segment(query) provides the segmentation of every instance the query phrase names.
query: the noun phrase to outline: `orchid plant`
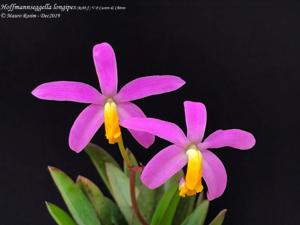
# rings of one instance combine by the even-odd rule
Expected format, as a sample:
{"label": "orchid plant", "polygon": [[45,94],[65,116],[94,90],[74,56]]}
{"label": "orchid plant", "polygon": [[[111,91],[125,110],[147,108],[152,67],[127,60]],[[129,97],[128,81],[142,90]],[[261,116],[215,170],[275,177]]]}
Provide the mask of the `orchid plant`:
{"label": "orchid plant", "polygon": [[[105,196],[95,183],[83,176],[79,176],[75,182],[59,169],[49,166],[49,171],[63,198],[71,215],[52,203],[46,203],[49,212],[58,225],[111,225],[133,224],[169,225],[173,224],[192,225],[203,225],[207,213],[209,202],[223,194],[226,186],[227,176],[224,166],[220,160],[210,149],[225,147],[230,147],[242,150],[251,149],[255,144],[255,138],[251,133],[238,129],[218,130],[210,135],[203,141],[207,115],[205,105],[199,102],[184,101],[185,116],[187,128],[187,136],[176,124],[153,118],[147,118],[141,109],[131,101],[154,95],[175,91],[186,83],[176,75],[155,75],[138,78],[128,83],[117,92],[118,80],[116,57],[113,48],[107,43],[96,44],[93,50],[93,57],[100,86],[101,93],[95,88],[85,83],[73,81],[57,81],[41,84],[31,92],[38,99],[60,101],[69,101],[89,104],[79,115],[72,126],[69,136],[69,147],[77,153],[85,150],[112,196],[113,200]],[[121,127],[127,128],[131,134],[143,147],[148,148],[153,144],[155,135],[172,143],[152,158],[145,167],[141,164],[124,144]],[[124,161],[123,170],[108,152],[90,142],[95,134],[104,123],[105,136],[109,144],[117,144]],[[222,225],[227,210],[222,210],[209,225]],[[202,176],[208,189],[206,197],[203,192]],[[187,164],[186,174],[182,171]]]}

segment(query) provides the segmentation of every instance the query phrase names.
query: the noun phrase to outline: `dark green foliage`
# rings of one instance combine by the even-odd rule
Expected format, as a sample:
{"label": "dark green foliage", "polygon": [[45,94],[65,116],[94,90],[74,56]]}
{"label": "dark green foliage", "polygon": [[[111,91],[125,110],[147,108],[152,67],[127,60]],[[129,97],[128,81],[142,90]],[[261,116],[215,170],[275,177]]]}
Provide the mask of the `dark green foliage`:
{"label": "dark green foliage", "polygon": [[[58,225],[141,225],[132,208],[132,203],[130,193],[130,180],[129,175],[130,171],[126,168],[122,170],[115,160],[104,150],[100,147],[90,143],[85,150],[99,174],[113,197],[112,200],[103,195],[99,187],[87,178],[79,175],[76,183],[63,172],[53,167],[49,167],[50,173],[71,215],[71,216],[55,205],[50,203],[46,203],[49,212]],[[180,198],[178,194],[178,180],[183,176],[183,172],[181,171],[161,187],[154,190],[151,190],[144,186],[140,180],[140,172],[136,172],[135,187],[135,193],[139,208],[147,223],[151,225],[204,225],[205,220],[209,205],[209,202],[203,198],[203,193],[197,199],[196,196]],[[222,210],[209,225],[222,225],[227,210]],[[138,164],[133,154],[129,154],[133,165],[137,166]]]}

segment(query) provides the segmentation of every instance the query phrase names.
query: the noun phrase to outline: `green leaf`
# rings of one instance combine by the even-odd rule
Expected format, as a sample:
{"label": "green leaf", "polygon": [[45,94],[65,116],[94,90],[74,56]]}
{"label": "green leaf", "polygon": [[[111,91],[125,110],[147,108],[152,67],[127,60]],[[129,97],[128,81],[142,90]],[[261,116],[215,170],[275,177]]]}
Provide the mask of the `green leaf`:
{"label": "green leaf", "polygon": [[192,214],[191,214],[186,218],[182,224],[183,225],[202,225],[204,224],[208,209],[209,205],[209,202],[206,200],[204,200],[201,204],[197,206],[195,210],[194,210]]}
{"label": "green leaf", "polygon": [[164,187],[164,191],[168,191],[173,185],[177,185],[178,188],[180,180],[183,176],[184,178],[184,175],[183,170],[181,170],[173,176],[165,183],[163,187]]}
{"label": "green leaf", "polygon": [[157,207],[152,218],[151,225],[171,225],[175,214],[178,203],[180,198],[177,192],[178,190],[178,184],[175,184],[170,187],[170,189],[166,191],[159,202]]}
{"label": "green leaf", "polygon": [[56,168],[52,167],[48,167],[51,175],[64,200],[67,206],[75,221],[80,225],[100,225],[100,221],[98,219],[93,207],[89,201],[79,187],[64,173],[60,170]]}
{"label": "green leaf", "polygon": [[[150,223],[152,217],[154,212],[155,208],[157,205],[163,194],[163,187],[160,187],[156,189],[152,190],[141,184],[142,185],[138,187],[139,189],[139,194],[137,197],[137,199],[138,205],[142,214],[147,222]],[[140,173],[137,173],[136,178],[138,181],[140,178]]]}
{"label": "green leaf", "polygon": [[227,209],[223,209],[223,210],[219,212],[219,213],[213,220],[209,225],[222,225],[225,218],[226,212],[227,214]]}
{"label": "green leaf", "polygon": [[46,205],[49,212],[52,217],[58,225],[76,225],[76,224],[72,218],[63,210],[57,206],[51,203],[47,202],[46,201]]}
{"label": "green leaf", "polygon": [[196,204],[196,206],[200,205],[205,199],[203,190],[198,196]]}
{"label": "green leaf", "polygon": [[176,194],[173,198],[165,214],[162,219],[160,224],[163,225],[170,225],[174,223],[172,222],[176,211],[176,209],[178,205],[180,198],[178,194]]}
{"label": "green leaf", "polygon": [[110,163],[114,165],[119,168],[119,166],[117,162],[113,159],[111,155],[106,152],[105,150],[98,146],[92,143],[89,143],[85,149],[85,151],[88,155],[96,168],[96,169],[107,187],[111,192],[111,188],[108,180],[107,173],[105,165],[105,163]]}
{"label": "green leaf", "polygon": [[102,224],[109,225],[113,225],[126,224],[125,218],[123,216],[119,209],[112,200],[104,196],[100,189],[91,181],[89,179],[82,176],[77,177],[77,183],[78,185],[88,198],[92,204],[98,216],[98,217]]}
{"label": "green leaf", "polygon": [[196,199],[196,195],[192,195],[194,196],[183,197],[185,198],[180,198],[180,201],[178,205],[174,219],[173,225],[178,225],[182,223],[185,219],[185,218],[189,216],[193,210],[194,204]]}
{"label": "green leaf", "polygon": [[115,200],[121,211],[125,217],[128,223],[131,224],[134,219],[134,215],[131,207],[130,186],[129,179],[119,168],[114,165],[110,163],[106,163],[106,168],[109,182],[111,186],[111,192]]}

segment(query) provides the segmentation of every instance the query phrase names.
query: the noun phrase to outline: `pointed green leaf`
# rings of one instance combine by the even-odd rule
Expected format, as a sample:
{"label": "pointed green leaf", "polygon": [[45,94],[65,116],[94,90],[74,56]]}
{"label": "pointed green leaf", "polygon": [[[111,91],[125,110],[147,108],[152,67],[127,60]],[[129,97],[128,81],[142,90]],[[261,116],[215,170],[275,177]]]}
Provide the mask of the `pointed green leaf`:
{"label": "pointed green leaf", "polygon": [[158,204],[151,221],[151,225],[171,225],[175,214],[178,203],[180,198],[177,192],[178,192],[178,184],[173,184],[170,188],[170,189],[165,192]]}
{"label": "pointed green leaf", "polygon": [[72,218],[63,210],[57,206],[51,203],[47,202],[46,201],[46,205],[49,212],[52,217],[58,225],[76,225],[76,224]]}
{"label": "pointed green leaf", "polygon": [[160,224],[163,225],[169,225],[173,224],[173,220],[180,198],[178,194],[175,194],[175,195],[170,203],[170,205],[167,210],[165,214],[162,219]]}
{"label": "pointed green leaf", "polygon": [[85,149],[85,151],[88,155],[96,168],[96,169],[107,187],[111,192],[111,188],[109,183],[106,170],[105,163],[110,163],[114,165],[119,168],[119,166],[117,162],[113,159],[111,155],[106,152],[105,150],[98,146],[92,143],[89,143]]}
{"label": "pointed green leaf", "polygon": [[213,220],[209,225],[222,225],[225,218],[226,212],[227,214],[227,209],[223,209],[223,210],[219,212],[219,213]]}
{"label": "pointed green leaf", "polygon": [[173,185],[177,185],[177,187],[179,186],[179,182],[182,177],[184,177],[184,175],[183,170],[181,170],[178,172],[167,181],[164,185],[164,187],[163,185],[165,191],[169,190]]}
{"label": "pointed green leaf", "polygon": [[75,221],[80,225],[100,225],[100,221],[98,219],[93,207],[89,201],[79,187],[64,173],[60,170],[56,168],[52,167],[48,167],[51,175],[65,202],[67,206]]}
{"label": "pointed green leaf", "polygon": [[203,190],[198,196],[196,204],[196,206],[200,205],[205,199]]}
{"label": "pointed green leaf", "polygon": [[180,198],[180,201],[178,205],[174,219],[173,225],[178,225],[182,223],[185,219],[185,218],[189,216],[193,210],[194,204],[196,199],[196,195],[192,196],[188,196],[183,198]]}
{"label": "pointed green leaf", "polygon": [[130,186],[129,179],[119,168],[114,165],[110,163],[106,163],[106,169],[108,172],[108,179],[111,186],[111,192],[115,200],[121,211],[125,217],[128,223],[131,224],[132,221],[134,217],[135,217],[131,208]]}
{"label": "pointed green leaf", "polygon": [[183,225],[202,225],[204,224],[208,209],[209,205],[209,202],[206,200],[204,200],[201,204],[197,206],[195,210],[194,210],[192,214],[191,214],[186,218],[182,224]]}
{"label": "pointed green leaf", "polygon": [[[152,217],[156,206],[157,206],[159,201],[161,198],[163,194],[163,187],[160,187],[156,189],[152,190],[141,184],[141,186],[139,186],[139,194],[137,197],[137,199],[138,205],[142,214],[147,222],[150,223]],[[136,177],[136,181],[140,179],[140,173],[137,173]]]}
{"label": "pointed green leaf", "polygon": [[88,198],[92,204],[98,216],[98,217],[102,224],[108,225],[119,224],[126,224],[125,218],[123,216],[119,209],[112,200],[104,196],[100,189],[91,181],[89,179],[82,176],[77,177],[77,183],[78,185]]}

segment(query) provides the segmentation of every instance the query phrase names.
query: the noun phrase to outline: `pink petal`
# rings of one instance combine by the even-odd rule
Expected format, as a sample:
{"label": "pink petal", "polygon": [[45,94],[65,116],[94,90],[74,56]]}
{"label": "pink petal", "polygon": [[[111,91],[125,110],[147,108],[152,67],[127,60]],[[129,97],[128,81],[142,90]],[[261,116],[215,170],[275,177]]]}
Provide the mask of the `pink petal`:
{"label": "pink petal", "polygon": [[182,131],[176,124],[157,119],[151,118],[128,118],[122,122],[122,126],[127,128],[130,129],[147,132],[169,141],[172,143],[180,145],[185,147],[188,143],[188,141],[186,137]]}
{"label": "pink petal", "polygon": [[111,97],[117,93],[117,85],[118,81],[117,72],[117,67],[115,54],[113,48],[107,43],[102,43],[94,46],[93,50],[93,54],[94,62],[100,85],[103,94],[108,97]]}
{"label": "pink petal", "polygon": [[203,145],[205,149],[209,148],[213,148],[230,147],[242,150],[247,150],[253,147],[254,146],[256,141],[253,135],[249,132],[238,129],[230,129],[226,130],[218,130],[213,133],[206,138],[202,145]]}
{"label": "pink petal", "polygon": [[138,78],[128,83],[124,86],[123,86],[119,92],[116,97],[117,101],[122,102],[126,101],[130,101],[143,98],[148,96],[161,94],[164,93],[170,92],[176,90],[185,84],[185,81],[184,81],[180,78],[176,76],[168,75],[157,75],[153,76],[149,76]]}
{"label": "pink petal", "polygon": [[65,101],[70,101],[84,103],[91,103],[100,104],[104,102],[104,97],[93,87],[87,84],[79,82],[69,81],[53,81],[55,82],[50,82],[42,84],[37,87],[32,91],[32,95],[40,99],[46,100]]}
{"label": "pink petal", "polygon": [[225,168],[223,164],[217,156],[210,151],[206,150],[202,151],[201,152],[203,156],[203,178],[205,181],[208,189],[207,196],[208,200],[213,200],[221,196],[224,192],[226,188],[227,182],[227,176]]}
{"label": "pink petal", "polygon": [[201,141],[202,141],[206,126],[206,121],[207,115],[205,105],[199,102],[184,101],[184,105],[185,113],[185,117],[187,129],[187,136],[192,142],[197,143]]}
{"label": "pink petal", "polygon": [[[126,103],[119,103],[118,106],[118,110],[120,118],[120,125],[122,126],[123,121],[128,118],[133,117],[137,117],[144,118],[146,117],[142,110],[136,105],[132,103],[128,102]],[[154,135],[141,131],[137,131],[130,129],[128,129],[129,131],[132,135],[143,147],[148,148],[154,143],[155,137]]]}
{"label": "pink petal", "polygon": [[175,145],[171,145],[162,150],[151,159],[148,163],[143,170],[141,177],[142,182],[149,188],[152,189],[159,187],[161,185],[174,175],[187,164],[187,157],[184,150],[182,148]]}
{"label": "pink petal", "polygon": [[84,109],[77,118],[74,123],[71,129],[69,137],[69,144],[71,149],[78,153],[86,147],[86,146],[91,140],[94,135],[101,126],[103,123],[104,118],[103,113],[103,106],[97,105],[90,105]]}

